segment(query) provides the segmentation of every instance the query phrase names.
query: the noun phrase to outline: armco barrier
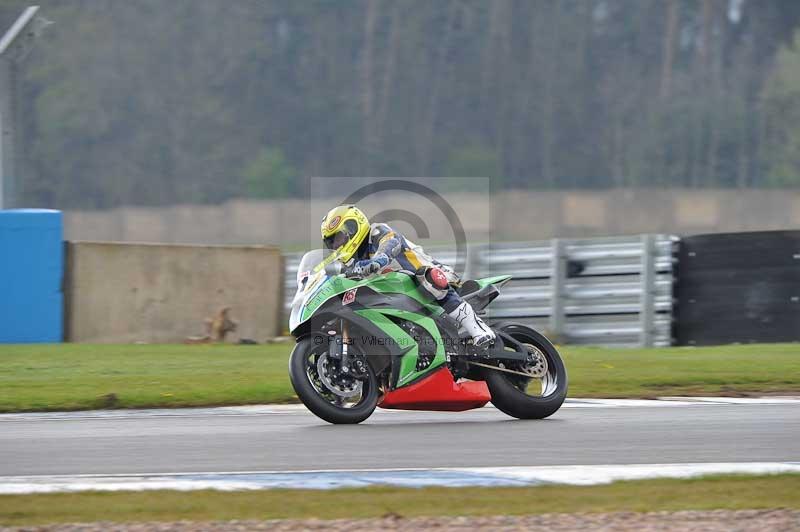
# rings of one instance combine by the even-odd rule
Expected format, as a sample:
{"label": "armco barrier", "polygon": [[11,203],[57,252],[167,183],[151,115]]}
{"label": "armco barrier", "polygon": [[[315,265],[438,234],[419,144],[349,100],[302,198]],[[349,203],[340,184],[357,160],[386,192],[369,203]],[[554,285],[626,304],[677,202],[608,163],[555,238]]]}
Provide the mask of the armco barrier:
{"label": "armco barrier", "polygon": [[67,340],[77,342],[181,342],[185,337],[204,333],[203,320],[223,306],[232,306],[232,318],[239,322],[239,329],[233,337],[261,340],[280,333],[281,321],[283,261],[278,248],[259,246],[204,246],[86,242],[67,242],[66,290]]}
{"label": "armco barrier", "polygon": [[[472,278],[508,274],[514,277],[488,309],[488,317],[495,320],[510,319],[531,325],[565,343],[617,346],[666,346],[671,345],[673,264],[673,247],[678,239],[668,235],[640,235],[642,236],[583,239],[555,239],[548,241],[471,246],[466,267],[467,275]],[[293,254],[286,257],[284,324],[295,288],[296,270],[301,254]],[[453,263],[454,253],[430,248],[430,254],[445,263]]]}
{"label": "armco barrier", "polygon": [[62,341],[62,296],[61,287],[63,271],[62,212],[49,210],[23,209],[0,211],[0,343],[27,343],[58,342]]}
{"label": "armco barrier", "polygon": [[586,239],[561,239],[523,244],[513,243],[485,246],[471,256],[470,274],[477,277],[506,274],[515,276],[488,309],[488,316],[493,319],[511,319],[531,325],[566,343],[617,346],[667,346],[671,344],[673,262],[672,251],[676,237],[665,235],[644,235],[640,236]]}

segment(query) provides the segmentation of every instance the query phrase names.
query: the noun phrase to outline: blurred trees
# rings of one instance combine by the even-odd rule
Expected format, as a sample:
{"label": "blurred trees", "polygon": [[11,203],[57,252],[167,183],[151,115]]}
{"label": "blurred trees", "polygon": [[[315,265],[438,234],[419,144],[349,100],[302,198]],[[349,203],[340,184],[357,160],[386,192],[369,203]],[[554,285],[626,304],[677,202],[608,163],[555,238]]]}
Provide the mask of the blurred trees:
{"label": "blurred trees", "polygon": [[[800,2],[741,0],[310,0],[172,0],[43,0],[41,13],[55,22],[22,64],[19,103],[23,112],[24,203],[39,206],[104,208],[117,205],[219,202],[234,197],[279,197],[302,194],[301,176],[475,176],[489,173],[508,187],[715,186],[797,185],[800,181],[800,60],[792,38],[800,20]],[[26,2],[0,1],[0,21],[6,28]]]}
{"label": "blurred trees", "polygon": [[297,172],[288,162],[280,149],[272,148],[265,148],[260,150],[257,156],[244,170],[243,175],[246,185],[247,196],[261,199],[290,197],[302,191],[295,188],[300,184],[296,178]]}
{"label": "blurred trees", "polygon": [[779,51],[776,67],[767,82],[764,98],[765,142],[767,178],[772,184],[800,186],[800,34],[796,34],[792,47]]}

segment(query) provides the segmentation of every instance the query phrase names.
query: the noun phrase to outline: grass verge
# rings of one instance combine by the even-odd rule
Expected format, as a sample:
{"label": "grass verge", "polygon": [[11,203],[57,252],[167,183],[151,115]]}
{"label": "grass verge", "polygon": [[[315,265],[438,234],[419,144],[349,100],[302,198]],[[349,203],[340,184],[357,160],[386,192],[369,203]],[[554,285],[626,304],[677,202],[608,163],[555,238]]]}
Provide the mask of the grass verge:
{"label": "grass verge", "polygon": [[190,492],[164,491],[136,492],[90,492],[86,493],[0,496],[0,525],[29,525],[49,523],[111,521],[115,522],[188,520],[195,521],[295,518],[360,518],[385,516],[512,515],[555,513],[634,511],[673,511],[682,510],[800,508],[800,475],[776,475],[772,476],[720,476],[686,480],[667,479],[619,482],[607,485],[585,487],[556,485],[506,488],[428,488],[422,489],[386,487],[322,491],[304,490],[274,490],[235,492],[198,491]]}
{"label": "grass verge", "polygon": [[[287,360],[292,344],[275,344],[255,346],[201,345],[98,345],[59,344],[55,345],[0,345],[0,412],[225,405],[296,401],[287,376]],[[652,397],[672,395],[728,395],[800,392],[800,344],[770,344],[696,348],[620,349],[566,347],[562,350],[570,378],[570,395],[574,397]]]}

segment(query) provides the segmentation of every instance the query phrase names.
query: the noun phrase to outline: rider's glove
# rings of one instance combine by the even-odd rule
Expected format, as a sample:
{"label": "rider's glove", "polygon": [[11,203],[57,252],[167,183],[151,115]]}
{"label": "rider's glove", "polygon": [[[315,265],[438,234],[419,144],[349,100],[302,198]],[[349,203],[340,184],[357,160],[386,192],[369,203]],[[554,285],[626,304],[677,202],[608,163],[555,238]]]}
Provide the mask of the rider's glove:
{"label": "rider's glove", "polygon": [[363,260],[356,262],[353,268],[353,273],[358,276],[366,276],[376,272],[380,270],[381,266],[379,262],[371,260]]}
{"label": "rider's glove", "polygon": [[378,253],[370,259],[357,261],[352,271],[355,275],[363,277],[379,271],[390,262],[388,256],[383,253]]}

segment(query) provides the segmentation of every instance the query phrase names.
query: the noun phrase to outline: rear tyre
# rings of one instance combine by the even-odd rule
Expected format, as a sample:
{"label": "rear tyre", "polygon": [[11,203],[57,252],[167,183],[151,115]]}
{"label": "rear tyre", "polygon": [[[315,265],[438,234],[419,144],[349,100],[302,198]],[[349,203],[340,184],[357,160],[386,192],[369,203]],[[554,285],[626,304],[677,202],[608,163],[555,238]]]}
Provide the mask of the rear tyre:
{"label": "rear tyre", "polygon": [[[289,374],[292,385],[296,393],[305,406],[318,417],[332,424],[357,424],[368,418],[376,408],[378,397],[377,379],[367,363],[367,377],[356,387],[351,383],[343,388],[338,387],[332,382],[336,376],[331,368],[331,374],[320,375],[320,368],[325,372],[335,364],[327,359],[327,346],[314,344],[314,337],[307,337],[298,341],[290,357],[289,366]],[[353,393],[357,389],[359,393]]]}
{"label": "rear tyre", "polygon": [[[520,324],[507,323],[501,324],[498,328],[522,344],[527,344],[544,357],[546,363],[533,365],[529,367],[508,365],[508,369],[527,372],[537,375],[542,374],[540,378],[531,378],[489,369],[484,370],[484,378],[490,391],[493,405],[506,414],[521,419],[543,419],[555,413],[562,405],[567,395],[568,381],[566,369],[558,352],[551,342],[543,335],[528,327]],[[541,387],[541,392],[529,389],[538,383]]]}

